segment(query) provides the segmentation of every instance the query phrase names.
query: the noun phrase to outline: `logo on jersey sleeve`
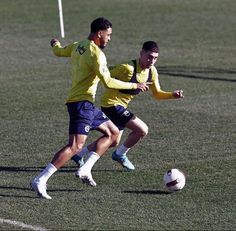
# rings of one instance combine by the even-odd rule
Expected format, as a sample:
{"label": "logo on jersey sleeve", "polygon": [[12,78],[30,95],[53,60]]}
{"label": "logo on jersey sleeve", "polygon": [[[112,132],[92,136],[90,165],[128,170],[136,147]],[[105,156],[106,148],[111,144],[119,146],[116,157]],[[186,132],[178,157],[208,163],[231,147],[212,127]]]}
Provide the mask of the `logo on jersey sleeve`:
{"label": "logo on jersey sleeve", "polygon": [[78,51],[81,56],[86,50],[86,48],[84,46],[80,45],[79,45],[76,50],[77,53]]}

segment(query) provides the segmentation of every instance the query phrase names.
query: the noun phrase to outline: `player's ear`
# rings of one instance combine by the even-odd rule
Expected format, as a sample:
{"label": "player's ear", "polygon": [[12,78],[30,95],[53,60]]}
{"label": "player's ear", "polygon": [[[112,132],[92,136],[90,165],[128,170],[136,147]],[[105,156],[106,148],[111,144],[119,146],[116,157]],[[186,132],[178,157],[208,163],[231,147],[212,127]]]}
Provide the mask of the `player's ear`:
{"label": "player's ear", "polygon": [[98,38],[101,38],[102,34],[102,31],[101,30],[97,32],[99,33],[97,34]]}

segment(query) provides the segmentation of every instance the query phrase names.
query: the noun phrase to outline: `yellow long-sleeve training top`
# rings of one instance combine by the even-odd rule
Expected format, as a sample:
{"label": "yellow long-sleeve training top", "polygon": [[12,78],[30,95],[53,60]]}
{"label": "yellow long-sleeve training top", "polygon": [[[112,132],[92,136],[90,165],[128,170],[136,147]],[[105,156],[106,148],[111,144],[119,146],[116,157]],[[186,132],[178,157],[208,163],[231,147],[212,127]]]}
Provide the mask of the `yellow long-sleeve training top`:
{"label": "yellow long-sleeve training top", "polygon": [[60,42],[57,42],[52,49],[56,56],[65,57],[71,57],[72,69],[72,85],[67,98],[67,103],[80,101],[87,100],[94,103],[98,84],[100,79],[106,88],[121,89],[137,89],[137,84],[131,83],[125,83],[116,79],[112,78],[109,71],[107,67],[107,63],[105,55],[102,51],[93,41],[88,40],[84,40],[72,43],[64,47],[61,46]]}
{"label": "yellow long-sleeve training top", "polygon": [[[114,89],[106,89],[104,93],[101,98],[101,106],[104,107],[108,107],[120,105],[126,108],[128,107],[128,105],[135,95],[122,93],[121,91]],[[129,61],[129,62],[121,64],[116,65],[109,68],[111,76],[114,78],[124,81],[129,82],[131,79],[133,75],[134,69],[134,64],[132,60]],[[152,76],[151,80],[152,84],[151,83],[150,88],[152,92],[153,97],[157,99],[173,99],[174,97],[172,92],[168,92],[161,90],[161,89],[158,77],[158,73],[156,67],[152,66],[151,69],[151,76]],[[147,82],[149,74],[149,69],[144,69],[142,70],[139,64],[139,60],[136,60],[137,66],[136,80],[141,83]]]}

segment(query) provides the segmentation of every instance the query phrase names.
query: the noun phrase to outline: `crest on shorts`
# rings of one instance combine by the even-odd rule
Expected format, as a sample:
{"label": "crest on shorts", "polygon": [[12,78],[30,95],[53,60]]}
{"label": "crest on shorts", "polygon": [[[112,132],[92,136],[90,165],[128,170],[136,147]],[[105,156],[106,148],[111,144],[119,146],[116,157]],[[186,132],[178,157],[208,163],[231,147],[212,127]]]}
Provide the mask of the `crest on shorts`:
{"label": "crest on shorts", "polygon": [[90,126],[88,125],[87,124],[84,128],[85,131],[88,132],[90,131]]}
{"label": "crest on shorts", "polygon": [[123,115],[127,117],[131,114],[130,113],[127,109],[126,111],[124,111]]}

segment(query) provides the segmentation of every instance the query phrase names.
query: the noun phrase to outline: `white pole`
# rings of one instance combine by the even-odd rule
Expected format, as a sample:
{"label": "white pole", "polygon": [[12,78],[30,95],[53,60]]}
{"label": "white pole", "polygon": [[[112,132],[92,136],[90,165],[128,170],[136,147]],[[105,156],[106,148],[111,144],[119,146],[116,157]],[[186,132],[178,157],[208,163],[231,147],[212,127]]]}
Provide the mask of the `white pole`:
{"label": "white pole", "polygon": [[61,36],[63,39],[65,37],[64,30],[63,14],[62,7],[62,0],[58,0],[58,4],[59,12],[60,22]]}

